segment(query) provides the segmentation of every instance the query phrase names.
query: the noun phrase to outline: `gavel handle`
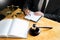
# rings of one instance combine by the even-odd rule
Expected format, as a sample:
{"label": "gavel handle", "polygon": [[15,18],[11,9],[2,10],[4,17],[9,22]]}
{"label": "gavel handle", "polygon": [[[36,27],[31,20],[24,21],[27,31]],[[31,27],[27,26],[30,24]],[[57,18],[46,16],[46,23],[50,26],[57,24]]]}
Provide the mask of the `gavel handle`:
{"label": "gavel handle", "polygon": [[40,28],[45,28],[52,29],[52,27],[37,27]]}

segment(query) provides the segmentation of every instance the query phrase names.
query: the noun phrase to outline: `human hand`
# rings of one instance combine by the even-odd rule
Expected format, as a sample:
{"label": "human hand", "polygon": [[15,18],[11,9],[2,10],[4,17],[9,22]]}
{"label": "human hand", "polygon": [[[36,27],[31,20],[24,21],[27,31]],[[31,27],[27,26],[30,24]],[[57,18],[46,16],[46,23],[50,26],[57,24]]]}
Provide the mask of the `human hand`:
{"label": "human hand", "polygon": [[44,13],[43,13],[39,11],[38,11],[34,13],[36,16],[44,16]]}
{"label": "human hand", "polygon": [[25,9],[24,11],[26,15],[28,15],[30,11],[31,10]]}

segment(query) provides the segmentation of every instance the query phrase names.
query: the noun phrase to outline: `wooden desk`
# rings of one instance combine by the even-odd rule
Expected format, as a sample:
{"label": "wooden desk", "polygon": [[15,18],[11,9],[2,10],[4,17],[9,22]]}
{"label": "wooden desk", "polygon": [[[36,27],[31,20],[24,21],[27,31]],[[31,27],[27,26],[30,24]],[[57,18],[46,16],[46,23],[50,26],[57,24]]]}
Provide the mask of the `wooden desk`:
{"label": "wooden desk", "polygon": [[[39,35],[34,37],[28,34],[28,35],[27,39],[15,38],[0,38],[0,40],[60,40],[60,23],[50,20],[46,18],[42,17],[37,23],[35,23],[37,26],[50,26],[54,28],[49,30],[50,29],[43,29],[39,30],[41,31]],[[19,15],[18,14],[18,18],[24,19],[23,18],[24,15],[23,14]],[[32,23],[33,25],[34,23],[35,22],[29,21],[30,25],[29,23],[29,27],[32,27]],[[12,13],[15,14],[16,12],[20,12],[18,10],[20,9],[18,9],[14,12]],[[8,18],[10,18],[9,15]]]}

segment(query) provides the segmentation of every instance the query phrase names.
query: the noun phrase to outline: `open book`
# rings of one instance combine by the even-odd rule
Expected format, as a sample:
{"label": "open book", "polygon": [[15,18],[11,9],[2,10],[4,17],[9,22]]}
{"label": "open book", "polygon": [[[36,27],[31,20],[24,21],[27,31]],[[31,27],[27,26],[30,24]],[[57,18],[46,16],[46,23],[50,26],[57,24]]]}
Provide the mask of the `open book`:
{"label": "open book", "polygon": [[41,17],[42,16],[37,16],[33,14],[35,13],[31,11],[28,15],[25,16],[25,19],[31,20],[35,22],[37,22]]}
{"label": "open book", "polygon": [[0,22],[0,37],[7,37],[20,38],[27,38],[27,34],[29,29],[28,26],[29,26],[29,22],[27,21],[16,18],[14,19],[5,19],[1,21]]}

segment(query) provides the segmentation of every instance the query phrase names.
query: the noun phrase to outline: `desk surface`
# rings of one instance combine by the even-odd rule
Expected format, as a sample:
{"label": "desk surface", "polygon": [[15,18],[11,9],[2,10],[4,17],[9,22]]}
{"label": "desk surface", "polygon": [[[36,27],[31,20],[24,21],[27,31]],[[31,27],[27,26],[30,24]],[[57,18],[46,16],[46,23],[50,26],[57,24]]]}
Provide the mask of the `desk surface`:
{"label": "desk surface", "polygon": [[[42,17],[37,23],[35,23],[37,26],[50,26],[54,28],[49,30],[50,29],[40,29],[40,31],[41,31],[39,35],[34,37],[28,34],[28,35],[27,39],[15,38],[0,38],[0,40],[60,40],[60,23],[56,22],[46,18]],[[30,25],[29,23],[29,27],[32,27],[32,23],[33,25],[34,23],[35,22],[29,21]],[[17,16],[19,17],[17,18],[19,18],[23,19],[24,15],[22,14]],[[15,12],[12,13],[15,14],[15,13],[20,11],[19,10],[18,8]],[[10,18],[10,16],[9,16],[6,18]],[[23,16],[22,17],[22,15],[23,15]]]}

